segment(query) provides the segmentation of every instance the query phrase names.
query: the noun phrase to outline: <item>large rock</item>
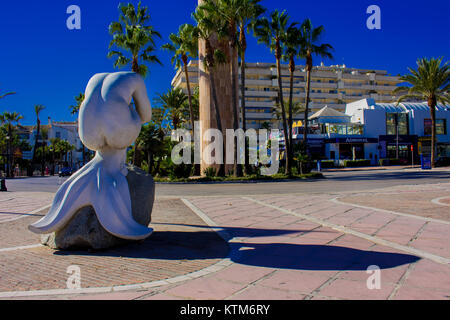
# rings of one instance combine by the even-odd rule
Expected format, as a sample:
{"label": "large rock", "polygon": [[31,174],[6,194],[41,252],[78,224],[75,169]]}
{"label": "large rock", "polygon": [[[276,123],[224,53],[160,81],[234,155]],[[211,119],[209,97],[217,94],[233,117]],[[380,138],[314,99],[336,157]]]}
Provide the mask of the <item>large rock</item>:
{"label": "large rock", "polygon": [[[93,207],[87,206],[79,210],[64,228],[54,233],[41,236],[41,243],[55,249],[65,250],[86,249],[105,249],[132,242],[133,241],[118,238],[109,233],[103,228],[98,220]],[[151,216],[155,194],[155,185],[152,176],[137,167],[129,166],[128,168],[129,172],[126,178],[128,182],[130,192],[132,207],[132,213],[135,221],[143,225],[148,226],[151,221]]]}

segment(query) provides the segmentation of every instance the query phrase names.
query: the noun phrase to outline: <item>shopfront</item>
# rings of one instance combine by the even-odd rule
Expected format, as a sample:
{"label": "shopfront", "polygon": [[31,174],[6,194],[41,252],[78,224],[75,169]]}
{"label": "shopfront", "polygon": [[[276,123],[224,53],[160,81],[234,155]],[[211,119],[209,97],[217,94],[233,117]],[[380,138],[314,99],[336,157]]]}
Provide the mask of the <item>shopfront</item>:
{"label": "shopfront", "polygon": [[366,159],[371,159],[375,162],[375,155],[378,142],[378,139],[374,138],[334,138],[330,139],[326,139],[325,142],[327,146],[328,155],[330,159],[339,160]]}
{"label": "shopfront", "polygon": [[380,148],[380,158],[391,159],[397,159],[397,153],[398,155],[398,159],[407,163],[411,163],[413,157],[418,160],[419,150],[423,151],[423,145],[421,146],[419,142],[418,136],[414,135],[399,135],[398,137],[394,135],[380,135],[379,140]]}

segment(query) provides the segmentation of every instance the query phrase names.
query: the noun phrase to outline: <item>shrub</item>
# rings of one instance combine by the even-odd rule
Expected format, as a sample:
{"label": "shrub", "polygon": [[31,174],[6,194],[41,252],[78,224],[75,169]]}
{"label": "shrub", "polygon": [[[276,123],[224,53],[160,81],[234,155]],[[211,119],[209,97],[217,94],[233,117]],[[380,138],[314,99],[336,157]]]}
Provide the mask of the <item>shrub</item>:
{"label": "shrub", "polygon": [[215,177],[217,175],[217,171],[216,168],[212,167],[209,167],[204,170],[204,175],[205,173],[206,177],[212,178],[210,177]]}
{"label": "shrub", "polygon": [[359,160],[344,160],[344,167],[361,167],[370,166],[371,161],[367,159],[361,159]]}
{"label": "shrub", "polygon": [[334,160],[322,160],[321,163],[321,168],[323,169],[330,168],[334,168],[335,166]]}

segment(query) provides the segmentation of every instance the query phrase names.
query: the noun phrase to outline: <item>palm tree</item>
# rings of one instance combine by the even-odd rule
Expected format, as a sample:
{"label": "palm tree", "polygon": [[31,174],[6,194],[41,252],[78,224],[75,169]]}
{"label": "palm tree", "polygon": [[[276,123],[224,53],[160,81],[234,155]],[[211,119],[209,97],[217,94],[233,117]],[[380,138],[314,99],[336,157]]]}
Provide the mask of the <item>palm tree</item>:
{"label": "palm tree", "polygon": [[411,85],[409,86],[401,86],[394,90],[394,94],[399,93],[403,95],[398,99],[398,104],[399,103],[408,99],[417,99],[426,100],[430,109],[431,123],[432,127],[431,144],[431,162],[433,167],[435,166],[436,154],[436,107],[438,102],[445,104],[450,103],[450,97],[449,93],[450,83],[450,67],[447,61],[442,67],[441,64],[444,58],[423,58],[417,60],[417,70],[408,67],[410,74],[400,77],[401,80]]}
{"label": "palm tree", "polygon": [[79,95],[75,97],[76,104],[74,105],[69,106],[69,108],[71,111],[71,115],[77,115],[83,102],[85,98],[85,97],[84,93],[80,93]]}
{"label": "palm tree", "polygon": [[308,121],[310,93],[311,72],[313,67],[313,55],[317,55],[324,58],[334,59],[330,51],[334,48],[329,44],[317,44],[324,31],[324,27],[322,26],[315,28],[313,26],[310,19],[305,19],[300,28],[302,45],[300,51],[299,56],[307,60],[305,66],[307,75],[306,86],[305,111],[304,116],[304,123],[303,144],[306,149],[307,147]]}
{"label": "palm tree", "polygon": [[19,121],[23,119],[23,116],[16,112],[5,112],[2,114],[0,114],[0,122],[3,124],[7,124],[8,133],[7,138],[7,148],[8,152],[7,161],[7,177],[12,177],[11,155],[12,153],[11,147],[13,130],[14,123],[19,124]]}
{"label": "palm tree", "polygon": [[[206,0],[199,8],[206,11],[209,16],[216,16],[217,21],[223,21],[225,25],[218,27],[224,30],[225,35],[228,40],[229,56],[231,61],[230,66],[231,88],[232,95],[233,125],[233,129],[236,130],[239,128],[238,98],[237,94],[238,74],[237,60],[238,52],[237,29],[240,16],[240,11],[242,6],[242,2],[238,0]],[[235,144],[234,161],[234,176],[242,176],[242,167],[237,162],[237,144]]]}
{"label": "palm tree", "polygon": [[[75,97],[76,104],[74,105],[69,106],[69,108],[71,111],[71,115],[77,115],[85,98],[85,94],[84,93],[80,93],[79,95]],[[82,142],[82,152],[83,160],[83,164],[84,166],[86,162],[85,159],[86,158],[85,155],[86,155],[85,148],[84,144]]]}
{"label": "palm tree", "polygon": [[[204,40],[206,48],[204,62],[206,71],[208,71],[210,84],[211,95],[213,99],[217,129],[221,132],[223,132],[222,127],[222,123],[219,106],[215,81],[214,68],[219,64],[225,63],[226,57],[222,51],[212,46],[211,41],[213,36],[215,36],[220,25],[216,17],[207,15],[205,11],[199,8],[193,13],[193,17],[197,24],[195,31],[198,38]],[[222,162],[219,166],[218,175],[225,175],[225,166]]]}
{"label": "palm tree", "polygon": [[109,31],[113,38],[109,46],[109,50],[114,46],[120,49],[131,53],[131,57],[126,57],[123,52],[115,50],[108,51],[108,58],[116,57],[114,67],[121,68],[131,63],[132,71],[137,73],[145,77],[148,73],[148,67],[144,64],[139,64],[140,60],[147,63],[161,63],[157,56],[152,54],[155,50],[155,37],[161,38],[160,33],[154,30],[153,26],[148,25],[150,18],[148,11],[148,7],[141,7],[140,1],[136,9],[133,4],[129,3],[127,5],[121,4],[119,6],[120,15],[119,20],[110,24]]}
{"label": "palm tree", "polygon": [[6,97],[7,96],[12,95],[17,93],[15,92],[4,92],[6,93],[1,93],[0,95],[0,99],[2,99]]}
{"label": "palm tree", "polygon": [[287,29],[286,34],[285,48],[285,52],[282,58],[285,62],[286,60],[289,64],[290,80],[290,85],[288,107],[289,112],[288,119],[288,127],[289,133],[290,149],[286,151],[289,158],[290,163],[293,163],[293,132],[292,133],[293,125],[293,93],[294,75],[296,68],[295,59],[298,55],[302,39],[300,31],[292,24],[291,27]]}
{"label": "palm tree", "polygon": [[148,173],[151,175],[154,161],[154,156],[163,146],[164,138],[164,134],[163,130],[154,123],[148,123],[142,127],[142,129],[136,143],[139,145],[140,149],[144,151],[147,155]]}
{"label": "palm tree", "polygon": [[[246,33],[247,29],[251,29],[256,20],[267,10],[258,3],[262,0],[240,0],[241,6],[238,22],[239,32],[239,45],[241,76],[241,108],[242,126],[244,133],[246,130],[246,115],[245,92],[245,84],[246,70],[245,57],[247,46]],[[245,173],[249,172],[248,161],[248,154],[247,147],[245,147],[245,163],[244,170],[245,168]]]}
{"label": "palm tree", "polygon": [[[282,13],[275,9],[270,16],[270,21],[265,16],[257,21],[254,26],[254,33],[258,40],[258,43],[262,43],[269,47],[271,51],[275,53],[278,83],[278,103],[280,103],[282,111],[282,120],[285,140],[286,150],[290,150],[290,143],[283,96],[282,78],[281,71],[281,60],[283,51],[283,47],[286,40],[287,30],[295,25],[294,24],[288,25],[289,17],[284,10]],[[288,174],[292,171],[290,169],[289,157],[285,157],[285,173]]]}
{"label": "palm tree", "polygon": [[184,117],[186,109],[186,103],[187,97],[184,93],[181,88],[175,88],[171,87],[165,94],[158,94],[157,98],[153,101],[162,108],[166,110],[168,118],[171,120],[174,130],[177,130],[186,119]]}
{"label": "palm tree", "polygon": [[[36,130],[35,142],[33,150],[32,164],[36,163],[36,156],[37,150],[39,146],[39,142],[38,142],[40,135],[41,128],[41,124],[39,116],[41,112],[41,111],[45,109],[45,106],[41,105],[35,105],[34,110],[35,110],[36,118]],[[43,175],[43,172],[40,173]]]}
{"label": "palm tree", "polygon": [[162,46],[162,48],[172,51],[173,53],[172,63],[174,63],[177,70],[181,67],[181,64],[183,64],[187,87],[189,108],[190,115],[191,129],[194,130],[194,124],[195,120],[192,99],[188,68],[188,59],[191,58],[192,59],[198,57],[198,40],[195,33],[195,26],[188,24],[184,24],[180,26],[178,34],[170,34],[169,38],[172,43],[169,43]]}

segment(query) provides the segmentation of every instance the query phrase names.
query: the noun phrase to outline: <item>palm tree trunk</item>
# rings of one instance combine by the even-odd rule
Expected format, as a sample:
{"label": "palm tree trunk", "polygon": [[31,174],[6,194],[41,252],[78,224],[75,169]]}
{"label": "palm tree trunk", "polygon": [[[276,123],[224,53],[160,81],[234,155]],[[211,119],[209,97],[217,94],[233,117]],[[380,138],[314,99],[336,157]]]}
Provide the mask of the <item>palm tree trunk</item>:
{"label": "palm tree trunk", "polygon": [[[211,95],[212,95],[215,108],[215,116],[217,125],[217,129],[222,133],[223,133],[220,113],[219,106],[217,98],[217,94],[213,72],[210,68],[210,73]],[[218,176],[225,176],[225,166],[223,162],[224,162],[223,160],[219,167]],[[223,150],[222,155],[224,158],[225,154],[225,146],[223,143]]]}
{"label": "palm tree trunk", "polygon": [[290,58],[289,68],[290,72],[290,83],[289,104],[289,121],[288,125],[289,129],[289,136],[290,146],[288,154],[289,158],[289,162],[292,163],[293,161],[293,108],[293,84],[295,68],[295,63],[294,58],[292,55]]}
{"label": "palm tree trunk", "polygon": [[311,65],[307,65],[307,76],[306,93],[305,106],[304,121],[304,125],[303,142],[306,153],[307,151],[307,147],[308,127],[308,122],[309,108],[310,92],[311,72]]}
{"label": "palm tree trunk", "polygon": [[431,164],[433,168],[435,167],[436,153],[436,106],[437,102],[435,97],[431,97],[428,101],[428,106],[430,107],[431,125],[432,132],[431,137]]}
{"label": "palm tree trunk", "polygon": [[[245,66],[246,68],[245,60],[246,42],[245,33],[245,29],[241,26],[240,36],[241,50],[241,103],[242,125],[243,131],[246,132],[246,111],[245,90],[245,81],[246,73]],[[245,137],[244,154],[245,162],[244,167],[244,171],[246,175],[250,172],[249,165],[249,153],[247,147],[247,137]]]}
{"label": "palm tree trunk", "polygon": [[188,70],[188,66],[184,59],[183,61],[187,87],[188,94],[188,98],[190,117],[191,127],[192,133],[194,129],[194,122],[195,122],[193,110],[192,101],[192,97],[190,85],[189,75]]}
{"label": "palm tree trunk", "polygon": [[290,148],[289,134],[287,124],[285,109],[283,98],[282,84],[281,73],[281,66],[280,62],[281,56],[281,52],[280,48],[277,48],[276,58],[277,72],[278,77],[279,95],[278,93],[279,98],[279,102],[281,106],[283,126],[285,142],[285,173],[288,174],[291,172],[290,167],[289,157],[288,155]]}
{"label": "palm tree trunk", "polygon": [[[230,66],[230,71],[232,87],[232,96],[233,118],[233,128],[235,131],[239,129],[239,118],[237,92],[238,78],[238,74],[236,71],[238,70],[237,63],[237,49],[234,41],[230,41],[230,49],[231,47],[230,57],[231,61]],[[238,162],[238,144],[234,142],[234,176],[238,177],[242,177],[242,166]]]}
{"label": "palm tree trunk", "polygon": [[33,151],[32,163],[32,167],[36,162],[36,153],[38,146],[38,141],[40,133],[40,121],[38,118],[37,123],[37,131],[35,139],[35,143]]}
{"label": "palm tree trunk", "polygon": [[150,151],[148,151],[148,174],[152,174],[153,162],[153,153]]}
{"label": "palm tree trunk", "polygon": [[[195,125],[195,121],[192,102],[192,95],[190,85],[189,75],[188,71],[187,58],[185,58],[185,60],[183,56],[184,69],[185,73],[187,89],[188,93],[188,98],[190,117],[192,136],[196,135],[195,134],[194,131]],[[199,164],[194,164],[194,175],[196,176],[200,175],[201,165]]]}

